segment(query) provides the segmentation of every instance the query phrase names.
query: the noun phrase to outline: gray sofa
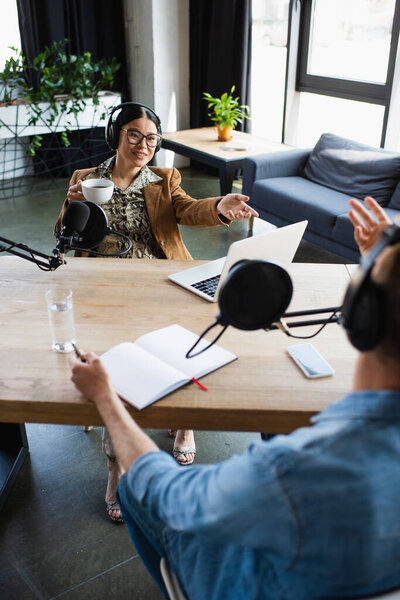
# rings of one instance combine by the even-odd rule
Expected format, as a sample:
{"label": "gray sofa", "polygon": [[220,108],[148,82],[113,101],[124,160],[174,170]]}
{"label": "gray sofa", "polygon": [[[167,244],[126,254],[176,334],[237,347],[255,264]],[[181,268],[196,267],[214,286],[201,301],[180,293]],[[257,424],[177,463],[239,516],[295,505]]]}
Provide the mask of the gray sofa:
{"label": "gray sofa", "polygon": [[349,198],[354,197],[362,200],[368,195],[374,196],[385,209],[391,218],[400,215],[400,154],[374,148],[331,134],[323,134],[313,150],[298,149],[282,152],[255,156],[244,161],[243,174],[243,193],[250,196],[250,203],[259,213],[261,218],[279,226],[307,219],[309,223],[304,236],[307,240],[352,261],[359,262],[359,254],[353,233],[353,227],[347,214],[349,209]]}

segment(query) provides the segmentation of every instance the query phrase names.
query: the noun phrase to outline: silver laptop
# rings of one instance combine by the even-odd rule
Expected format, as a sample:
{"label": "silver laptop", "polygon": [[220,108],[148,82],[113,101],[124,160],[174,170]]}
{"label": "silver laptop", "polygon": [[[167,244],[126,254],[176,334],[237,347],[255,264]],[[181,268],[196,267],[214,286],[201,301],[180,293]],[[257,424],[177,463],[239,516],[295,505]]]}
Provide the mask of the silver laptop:
{"label": "silver laptop", "polygon": [[241,259],[262,259],[278,263],[284,267],[288,266],[291,262],[299,245],[308,222],[307,220],[273,230],[266,233],[234,242],[230,245],[227,256],[216,260],[169,275],[168,279],[211,302],[217,302],[219,290],[232,266]]}

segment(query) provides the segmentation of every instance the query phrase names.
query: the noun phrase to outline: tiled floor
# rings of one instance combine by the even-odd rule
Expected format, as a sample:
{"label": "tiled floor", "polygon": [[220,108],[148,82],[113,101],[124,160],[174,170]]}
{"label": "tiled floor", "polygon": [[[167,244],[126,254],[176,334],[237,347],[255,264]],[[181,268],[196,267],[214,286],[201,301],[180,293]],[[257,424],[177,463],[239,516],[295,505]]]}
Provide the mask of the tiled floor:
{"label": "tiled floor", "polygon": [[[0,516],[0,600],[7,600],[108,600],[128,598],[142,600],[158,600],[162,596],[141,563],[123,525],[113,524],[106,515],[103,499],[107,475],[105,459],[101,451],[101,428],[96,428],[85,434],[82,427],[28,424],[27,429],[31,452],[26,460]],[[50,253],[54,246],[52,229],[66,191],[62,190],[17,199],[0,201],[0,235],[15,241],[23,241],[35,249]],[[202,229],[182,228],[182,235],[193,257],[211,259],[225,254],[229,243],[247,235],[247,223],[235,223],[230,228]],[[243,450],[251,441],[259,438],[256,433],[196,432],[198,455],[196,463],[217,462]],[[202,170],[184,169],[182,187],[194,197],[218,195],[218,180],[214,175]],[[296,260],[311,262],[344,262],[339,258],[304,242],[296,255]],[[173,444],[164,431],[155,430],[148,432],[161,448],[170,452]],[[262,231],[269,226],[257,219],[254,232]],[[240,191],[240,184],[235,182],[236,189]]]}

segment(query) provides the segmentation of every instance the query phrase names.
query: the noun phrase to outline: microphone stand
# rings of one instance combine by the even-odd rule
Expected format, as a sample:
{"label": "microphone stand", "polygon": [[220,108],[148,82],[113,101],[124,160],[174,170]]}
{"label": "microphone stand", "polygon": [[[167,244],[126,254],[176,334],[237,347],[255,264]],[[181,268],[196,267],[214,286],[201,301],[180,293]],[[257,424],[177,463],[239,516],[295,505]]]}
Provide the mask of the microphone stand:
{"label": "microphone stand", "polygon": [[[92,256],[113,257],[121,257],[127,254],[132,248],[132,240],[126,235],[114,230],[109,227],[106,228],[106,232],[103,238],[111,234],[122,237],[127,244],[127,248],[117,253],[107,253],[95,251],[92,246],[88,248],[83,247],[84,237],[80,237],[77,232],[73,232],[69,237],[63,234],[65,228],[60,232],[55,231],[54,234],[57,240],[56,248],[54,252],[61,255],[71,250],[90,253]],[[100,243],[101,239],[94,247]]]}
{"label": "microphone stand", "polygon": [[[0,236],[0,252],[7,252],[34,263],[42,270],[47,271],[53,271],[63,264],[65,262],[61,256],[58,250],[54,250],[54,256],[48,255],[33,249],[23,243],[14,242]],[[8,244],[7,246],[2,244],[1,242]]]}
{"label": "microphone stand", "polygon": [[[281,331],[290,337],[301,337],[299,336],[293,336],[290,332],[290,328],[314,325],[321,325],[321,328],[315,333],[309,336],[304,336],[303,340],[315,336],[329,323],[340,323],[340,317],[335,314],[341,310],[341,306],[338,307],[331,307],[320,309],[312,309],[300,311],[296,311],[285,313],[280,320],[263,329],[266,331],[277,330]],[[217,316],[216,321],[206,328],[195,343],[188,351],[185,356],[187,359],[192,358],[204,352],[214,345],[226,330],[229,324],[224,325],[219,321]],[[193,351],[208,332],[219,323],[223,326],[219,334],[215,337],[213,341],[193,355]],[[320,319],[313,319],[301,321],[295,321],[288,323],[283,319],[317,314],[331,313],[331,317]]]}
{"label": "microphone stand", "polygon": [[[288,334],[289,336],[289,328],[299,327],[329,323],[340,323],[340,317],[334,313],[340,312],[342,306],[337,307],[331,307],[320,309],[312,309],[300,311],[296,311],[285,313],[282,317],[279,322],[273,323],[269,327],[265,329],[267,331],[279,329]],[[322,313],[332,313],[333,316],[329,319],[313,319],[300,321],[286,322],[286,318],[290,318],[311,315]]]}

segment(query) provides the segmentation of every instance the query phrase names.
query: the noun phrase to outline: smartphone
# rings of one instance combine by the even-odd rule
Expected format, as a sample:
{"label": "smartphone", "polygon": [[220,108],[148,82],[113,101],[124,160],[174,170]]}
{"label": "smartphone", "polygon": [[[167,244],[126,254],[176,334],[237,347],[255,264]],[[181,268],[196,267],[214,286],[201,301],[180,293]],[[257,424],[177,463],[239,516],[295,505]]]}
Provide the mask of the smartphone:
{"label": "smartphone", "polygon": [[334,374],[334,370],[324,358],[320,354],[311,343],[305,343],[303,344],[298,344],[290,346],[286,349],[288,353],[307,378],[316,378],[329,376]]}

